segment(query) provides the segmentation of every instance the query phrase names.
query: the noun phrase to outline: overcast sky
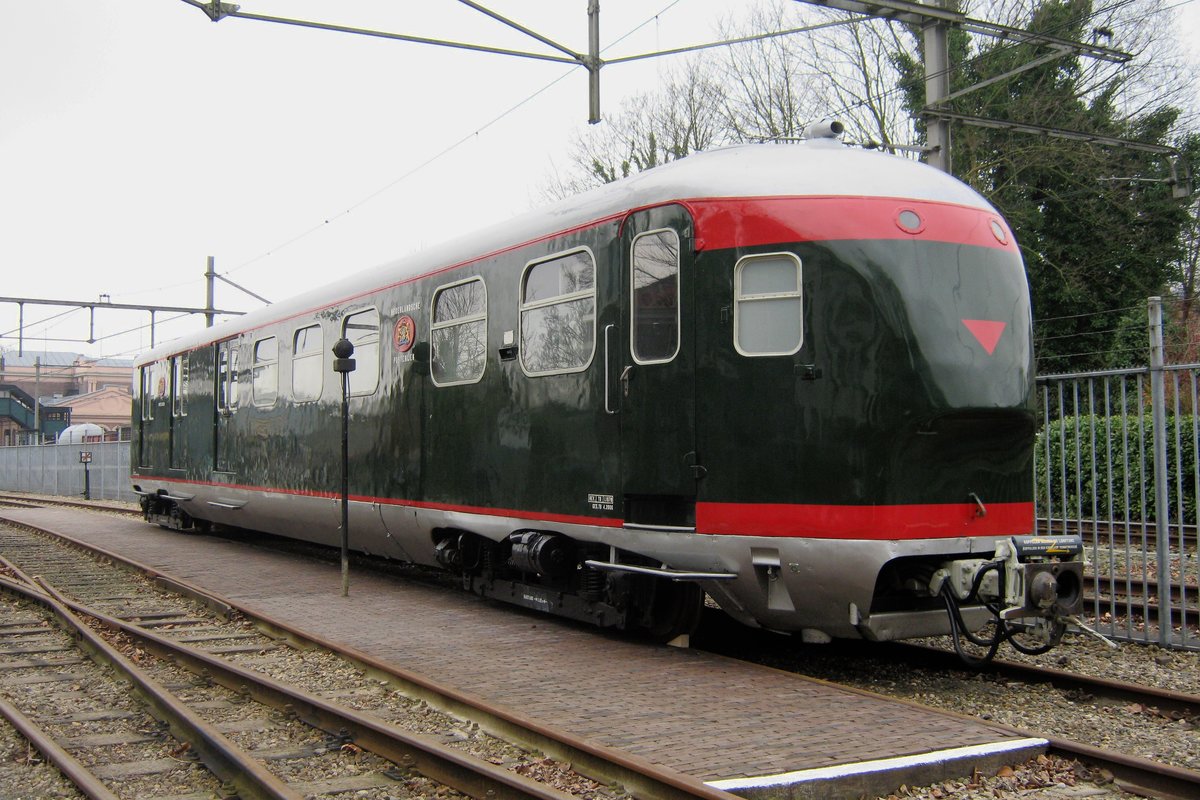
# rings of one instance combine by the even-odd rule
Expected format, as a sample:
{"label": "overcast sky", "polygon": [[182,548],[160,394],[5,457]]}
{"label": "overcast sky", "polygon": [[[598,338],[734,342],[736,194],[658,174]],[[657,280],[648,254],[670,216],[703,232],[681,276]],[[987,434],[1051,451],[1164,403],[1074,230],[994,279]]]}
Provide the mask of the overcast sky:
{"label": "overcast sky", "polygon": [[[181,0],[0,0],[0,296],[92,300],[105,293],[116,302],[203,307],[205,258],[214,255],[218,272],[273,301],[506,218],[536,205],[553,171],[567,169],[569,144],[587,118],[586,74],[581,68],[236,19],[214,22]],[[241,10],[539,52],[554,51],[452,0],[341,0],[243,0]],[[722,17],[744,16],[758,0],[601,0],[602,47],[637,29],[604,53],[609,57],[709,41]],[[54,308],[25,306],[26,352],[72,350],[93,355],[129,355],[149,345],[149,332],[118,333],[147,323],[147,314],[96,312],[95,345],[42,339],[88,337],[87,313]],[[575,50],[586,50],[586,0],[485,0],[481,3]],[[601,82],[604,111],[616,111],[623,96],[655,88],[664,60],[606,67]],[[17,306],[0,302],[0,348],[16,349]],[[248,311],[260,303],[218,282],[216,307]],[[1200,0],[1178,7],[1200,60]],[[201,317],[171,324],[160,313],[159,342],[203,324]]]}

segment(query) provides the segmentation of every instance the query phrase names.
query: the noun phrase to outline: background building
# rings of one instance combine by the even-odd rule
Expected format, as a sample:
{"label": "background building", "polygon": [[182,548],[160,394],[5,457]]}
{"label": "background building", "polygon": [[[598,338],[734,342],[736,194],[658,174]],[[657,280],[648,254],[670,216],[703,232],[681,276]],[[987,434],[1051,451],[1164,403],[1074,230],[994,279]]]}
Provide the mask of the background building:
{"label": "background building", "polygon": [[133,359],[93,358],[76,353],[55,351],[19,354],[10,350],[0,352],[0,391],[10,389],[10,395],[0,395],[0,443],[5,445],[35,442],[34,427],[33,398],[40,400],[37,418],[42,441],[51,441],[68,425],[89,423],[99,425],[105,432],[105,438],[128,438],[131,423]]}
{"label": "background building", "polygon": [[34,402],[33,397],[14,384],[0,383],[0,443],[6,446],[25,443],[34,426]]}

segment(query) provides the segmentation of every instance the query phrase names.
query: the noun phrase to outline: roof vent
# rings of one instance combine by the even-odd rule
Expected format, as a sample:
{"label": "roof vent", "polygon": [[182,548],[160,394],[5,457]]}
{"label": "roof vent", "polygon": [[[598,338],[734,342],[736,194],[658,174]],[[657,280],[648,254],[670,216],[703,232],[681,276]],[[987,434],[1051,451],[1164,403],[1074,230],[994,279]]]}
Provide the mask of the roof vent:
{"label": "roof vent", "polygon": [[844,126],[841,122],[834,120],[825,120],[807,125],[802,133],[802,137],[806,139],[828,139],[835,138],[844,132]]}

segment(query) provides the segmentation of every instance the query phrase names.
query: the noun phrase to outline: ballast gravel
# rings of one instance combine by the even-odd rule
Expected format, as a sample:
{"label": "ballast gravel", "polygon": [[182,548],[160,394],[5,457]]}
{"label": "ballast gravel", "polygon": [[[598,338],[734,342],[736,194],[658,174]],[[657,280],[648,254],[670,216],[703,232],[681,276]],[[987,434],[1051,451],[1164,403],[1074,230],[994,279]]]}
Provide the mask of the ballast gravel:
{"label": "ballast gravel", "polygon": [[13,800],[83,800],[83,795],[54,766],[47,763],[42,755],[5,720],[0,719],[0,795]]}
{"label": "ballast gravel", "polygon": [[[1043,686],[1006,681],[966,670],[935,670],[902,664],[858,652],[849,658],[835,646],[783,645],[754,659],[771,666],[1017,727],[1035,734],[1060,736],[1191,769],[1200,769],[1200,719],[1173,719],[1152,708],[1126,704],[1105,704]],[[475,725],[443,715],[326,652],[266,648],[232,657],[237,662],[323,694],[344,704],[365,709],[410,729],[436,734],[479,756],[557,786],[564,791],[597,800],[621,796],[619,791],[588,781],[566,767],[482,734]],[[1124,800],[1135,796],[1121,791],[1107,774],[1068,759],[1043,755],[1026,763],[1007,766],[996,772],[924,787],[903,786],[881,798],[992,800],[1095,798],[1099,800]],[[1125,644],[1115,651],[1088,637],[1070,637],[1049,654],[1029,658],[1007,649],[1002,657],[1080,673],[1200,695],[1200,653],[1162,650],[1153,646]],[[0,722],[0,797],[78,797],[53,769],[37,763],[15,731]],[[391,793],[367,790],[351,795],[363,797],[454,795],[441,787],[421,786],[419,776],[409,776]],[[357,754],[342,751],[335,772],[356,769]],[[253,629],[241,622],[230,625],[245,631]],[[946,640],[928,640],[936,646],[947,646]]]}
{"label": "ballast gravel", "polygon": [[[1038,735],[1052,735],[1190,769],[1200,771],[1200,719],[1175,718],[1152,707],[1126,703],[1108,703],[1089,696],[1061,691],[1045,685],[1021,683],[967,670],[936,670],[875,658],[858,649],[853,657],[840,656],[836,647],[806,646],[785,651],[788,655],[770,660],[773,666],[1025,730]],[[1077,797],[1110,800],[1137,796],[1121,791],[1108,774],[1059,756],[1042,756],[1027,763],[1010,765],[995,775],[977,775],[969,780],[951,781],[928,787],[903,787],[883,798],[994,800],[1070,800]],[[1200,695],[1200,652],[1163,650],[1154,645],[1122,644],[1116,651],[1091,638],[1070,637],[1048,654],[1030,657],[1005,648],[999,657],[1066,671]],[[928,639],[924,644],[949,648],[947,639]]]}

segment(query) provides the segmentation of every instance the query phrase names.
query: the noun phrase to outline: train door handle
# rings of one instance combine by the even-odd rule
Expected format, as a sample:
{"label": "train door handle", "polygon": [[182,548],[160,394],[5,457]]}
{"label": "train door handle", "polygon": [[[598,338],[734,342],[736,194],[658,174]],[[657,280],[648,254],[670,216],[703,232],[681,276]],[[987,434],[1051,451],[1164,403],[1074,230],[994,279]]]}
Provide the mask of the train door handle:
{"label": "train door handle", "polygon": [[624,368],[619,380],[622,386],[623,397],[628,399],[630,388],[630,382],[633,369],[633,365],[629,365]]}
{"label": "train door handle", "polygon": [[610,375],[611,371],[610,346],[610,334],[615,330],[616,326],[611,323],[604,328],[604,407],[605,413],[612,415],[617,413],[617,409],[611,406],[611,401]]}

